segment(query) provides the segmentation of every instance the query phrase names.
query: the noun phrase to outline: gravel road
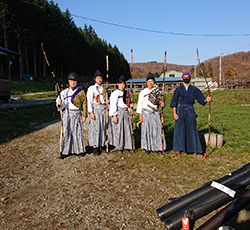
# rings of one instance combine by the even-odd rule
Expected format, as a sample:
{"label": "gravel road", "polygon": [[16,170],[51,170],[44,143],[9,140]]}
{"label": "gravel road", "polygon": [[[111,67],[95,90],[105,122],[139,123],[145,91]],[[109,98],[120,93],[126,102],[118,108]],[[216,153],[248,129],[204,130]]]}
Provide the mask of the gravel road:
{"label": "gravel road", "polygon": [[[125,229],[134,230],[149,229],[156,230],[167,229],[158,217],[155,210],[167,202],[168,197],[177,197],[192,191],[176,181],[191,179],[185,173],[180,177],[181,172],[172,172],[174,167],[168,170],[167,175],[162,173],[164,167],[166,173],[166,167],[163,163],[156,166],[152,164],[129,162],[131,154],[137,154],[138,158],[149,157],[140,152],[124,154],[113,153],[96,156],[89,152],[84,157],[74,156],[58,160],[59,150],[60,121],[50,124],[45,124],[35,128],[38,130],[0,145],[0,189],[1,193],[0,210],[0,229],[82,229],[98,230],[115,229]],[[85,134],[85,143],[87,147],[88,122],[84,124]],[[194,180],[199,181],[199,175]],[[155,154],[156,158],[162,157]],[[182,164],[180,159],[178,164]],[[173,162],[173,166],[177,163]]]}
{"label": "gravel road", "polygon": [[[1,199],[0,206],[0,229],[7,229],[165,229],[164,225],[156,215],[155,209],[162,205],[162,201],[157,198],[157,194],[147,192],[160,184],[154,179],[154,170],[149,171],[145,168],[130,169],[124,162],[126,155],[119,155],[114,152],[110,154],[103,154],[97,157],[90,153],[83,157],[71,156],[62,160],[58,158],[60,122],[43,127],[38,127],[37,131],[15,139],[0,146],[1,161],[0,178]],[[87,125],[85,125],[85,133],[87,134]],[[85,141],[87,146],[87,135]]]}

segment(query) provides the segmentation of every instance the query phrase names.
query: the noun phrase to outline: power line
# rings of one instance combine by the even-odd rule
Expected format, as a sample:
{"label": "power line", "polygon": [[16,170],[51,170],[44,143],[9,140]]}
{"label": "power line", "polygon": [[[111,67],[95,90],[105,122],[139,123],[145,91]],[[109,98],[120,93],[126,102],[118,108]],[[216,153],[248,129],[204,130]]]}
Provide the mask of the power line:
{"label": "power line", "polygon": [[226,52],[225,52],[221,54],[225,55],[236,52],[236,51],[241,50],[249,46],[250,46],[250,43],[248,43],[236,49]]}
{"label": "power line", "polygon": [[[71,16],[84,19],[87,20],[96,22],[108,25],[119,27],[135,30],[147,32],[149,32],[161,34],[165,34],[179,36],[190,36],[209,37],[237,37],[250,36],[250,34],[249,33],[243,34],[202,34],[186,33],[170,32],[157,30],[147,29],[136,27],[118,24],[104,21],[86,17],[73,14],[70,14]],[[24,0],[18,0],[20,1],[29,4],[36,5],[37,7],[37,4],[28,2]]]}
{"label": "power line", "polygon": [[239,37],[246,36],[250,36],[250,34],[246,33],[247,34],[202,34],[186,33],[170,32],[157,30],[147,29],[136,27],[124,25],[113,23],[95,19],[77,15],[73,14],[71,14],[71,16],[84,19],[87,20],[96,22],[108,25],[119,27],[136,30],[147,32],[157,33],[164,34],[180,36],[191,36],[210,37],[234,37],[238,36]]}

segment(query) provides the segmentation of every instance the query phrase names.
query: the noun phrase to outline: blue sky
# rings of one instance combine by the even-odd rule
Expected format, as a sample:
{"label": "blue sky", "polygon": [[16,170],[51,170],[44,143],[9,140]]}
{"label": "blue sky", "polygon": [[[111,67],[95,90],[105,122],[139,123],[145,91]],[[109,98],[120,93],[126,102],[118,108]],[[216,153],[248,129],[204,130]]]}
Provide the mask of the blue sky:
{"label": "blue sky", "polygon": [[[68,8],[77,27],[83,28],[85,24],[92,26],[99,37],[112,45],[116,45],[128,62],[131,62],[131,49],[133,49],[133,61],[136,62],[164,61],[164,51],[167,50],[167,62],[172,64],[193,65],[197,65],[196,48],[198,48],[201,62],[217,56],[221,54],[224,56],[235,52],[244,51],[246,52],[250,50],[250,0],[195,0],[191,1],[185,0],[180,0],[176,1],[170,0],[128,0],[124,1],[114,0],[54,0],[58,5],[63,13]],[[146,30],[131,29],[98,22],[90,20],[91,19]],[[238,35],[236,36],[217,36],[219,35]],[[149,30],[158,31],[160,32],[149,32]],[[182,35],[173,35],[177,33]],[[192,36],[184,35],[188,34]]]}

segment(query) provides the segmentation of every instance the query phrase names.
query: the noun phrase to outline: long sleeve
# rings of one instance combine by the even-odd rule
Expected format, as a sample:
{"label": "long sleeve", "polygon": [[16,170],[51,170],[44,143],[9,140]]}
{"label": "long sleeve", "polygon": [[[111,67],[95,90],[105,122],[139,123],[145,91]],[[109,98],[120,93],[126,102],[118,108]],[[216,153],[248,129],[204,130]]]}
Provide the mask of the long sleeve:
{"label": "long sleeve", "polygon": [[110,101],[109,116],[113,116],[118,114],[118,94],[114,91],[112,94],[111,92]]}
{"label": "long sleeve", "polygon": [[87,91],[87,108],[89,113],[91,113],[93,109],[92,106],[94,100],[94,96],[92,88],[94,87],[90,86]]}
{"label": "long sleeve", "polygon": [[175,108],[173,107],[177,108],[178,106],[178,91],[177,88],[174,92],[170,105],[170,107]]}
{"label": "long sleeve", "polygon": [[[56,106],[58,111],[60,111],[60,109],[62,109],[66,108],[65,107],[65,101],[63,100],[65,91],[64,90],[60,93],[60,97],[59,98],[59,94],[56,100]],[[61,108],[60,107],[58,104],[58,102],[60,99],[61,96],[62,102]]]}
{"label": "long sleeve", "polygon": [[151,110],[155,110],[156,112],[157,108],[157,105],[152,104],[149,100],[150,99],[148,99],[151,92],[152,91],[147,88],[146,88],[142,90],[139,95],[137,106],[137,110],[136,112],[140,114],[141,114],[143,109]]}
{"label": "long sleeve", "polygon": [[88,88],[87,95],[87,103],[88,111],[90,114],[93,110],[93,104],[97,104],[98,103],[95,99],[95,96],[99,95],[99,99],[101,104],[105,104],[104,98],[102,94],[103,92],[103,85],[99,86],[96,84],[94,85],[93,85]]}
{"label": "long sleeve", "polygon": [[206,99],[202,92],[197,88],[196,87],[195,97],[198,103],[204,106],[206,105],[205,99]]}
{"label": "long sleeve", "polygon": [[84,99],[82,109],[83,109],[82,114],[82,116],[86,118],[87,116],[87,100],[85,92],[83,92],[84,94]]}
{"label": "long sleeve", "polygon": [[142,113],[142,101],[144,94],[143,96],[143,91],[141,91],[138,98],[137,108],[136,112],[140,114]]}

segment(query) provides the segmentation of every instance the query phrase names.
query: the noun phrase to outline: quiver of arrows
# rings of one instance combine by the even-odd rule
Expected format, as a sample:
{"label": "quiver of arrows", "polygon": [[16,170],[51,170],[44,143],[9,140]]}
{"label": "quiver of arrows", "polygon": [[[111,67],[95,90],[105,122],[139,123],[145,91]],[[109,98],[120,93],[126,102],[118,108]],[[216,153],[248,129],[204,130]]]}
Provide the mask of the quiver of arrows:
{"label": "quiver of arrows", "polygon": [[149,101],[154,105],[159,105],[159,104],[161,101],[163,97],[163,94],[162,93],[156,85],[155,84],[151,92],[150,93],[149,97],[148,98]]}

